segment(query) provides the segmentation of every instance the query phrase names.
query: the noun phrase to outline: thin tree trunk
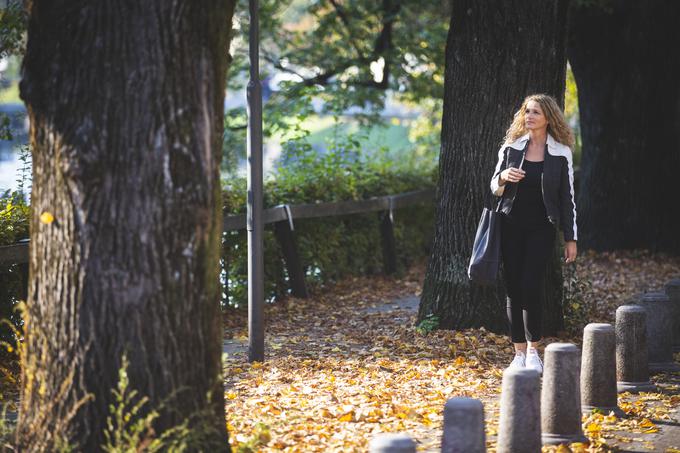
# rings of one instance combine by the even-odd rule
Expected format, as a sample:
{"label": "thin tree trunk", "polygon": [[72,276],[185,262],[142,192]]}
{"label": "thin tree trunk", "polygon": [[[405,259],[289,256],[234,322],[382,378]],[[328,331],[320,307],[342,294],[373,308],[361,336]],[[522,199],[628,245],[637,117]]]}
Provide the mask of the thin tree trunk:
{"label": "thin tree trunk", "polygon": [[680,2],[672,0],[615,0],[606,9],[597,6],[573,8],[568,53],[578,87],[580,119],[583,143],[580,190],[578,199],[580,239],[585,246],[598,250],[646,248],[680,253],[680,217],[677,213],[678,194],[680,106]]}
{"label": "thin tree trunk", "polygon": [[[445,87],[435,237],[425,279],[418,316],[419,322],[431,315],[439,317],[439,327],[448,329],[484,326],[495,331],[506,329],[505,298],[502,286],[487,288],[470,284],[467,275],[467,267],[480,213],[490,197],[489,183],[503,136],[523,98],[532,93],[548,93],[563,101],[566,72],[566,33],[568,0],[500,1],[458,0],[453,2],[453,9],[446,49]],[[561,269],[558,263],[552,262],[546,282],[550,285],[545,332],[550,333],[561,328]]]}
{"label": "thin tree trunk", "polygon": [[25,356],[17,440],[20,451],[54,451],[65,443],[87,452],[100,451],[123,355],[128,356],[130,388],[149,398],[148,408],[161,413],[154,426],[157,435],[186,421],[205,436],[191,447],[208,451],[227,451],[221,371],[221,332],[219,266],[221,219],[220,163],[224,90],[234,1],[216,0],[207,2],[150,0],[122,4],[105,0],[82,2],[35,0],[29,3],[29,26],[21,92],[30,116],[33,170],[29,297],[27,302]]}

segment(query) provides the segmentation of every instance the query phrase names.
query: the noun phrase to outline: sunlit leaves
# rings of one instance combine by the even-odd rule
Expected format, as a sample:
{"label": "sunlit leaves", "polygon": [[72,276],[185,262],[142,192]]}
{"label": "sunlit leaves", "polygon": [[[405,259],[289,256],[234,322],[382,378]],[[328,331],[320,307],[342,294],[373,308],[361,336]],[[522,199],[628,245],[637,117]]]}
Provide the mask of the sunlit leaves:
{"label": "sunlit leaves", "polygon": [[[408,432],[424,450],[438,450],[441,436],[443,404],[452,396],[471,396],[483,400],[487,416],[486,427],[489,451],[494,449],[498,425],[501,374],[513,352],[507,337],[482,330],[416,332],[413,313],[400,310],[374,312],[369,309],[401,296],[419,293],[424,267],[418,266],[400,281],[380,277],[347,279],[306,301],[293,299],[268,307],[267,362],[249,365],[241,357],[230,357],[226,362],[227,407],[233,446],[236,450],[259,436],[258,424],[266,425],[271,438],[267,443],[258,443],[258,451],[366,451],[368,440],[378,432]],[[620,394],[619,405],[626,417],[608,413],[587,414],[583,418],[583,429],[591,443],[544,447],[545,452],[603,452],[611,450],[610,444],[635,443],[651,447],[650,437],[664,427],[658,422],[677,417],[673,412],[680,404],[680,396],[663,393],[648,393],[638,396]],[[588,254],[582,258],[584,268],[578,268],[580,278],[586,278],[594,267],[603,287],[596,290],[606,292],[610,281],[618,281],[619,263],[648,272],[642,261],[651,261],[656,269],[664,269],[669,260],[655,255],[629,253],[614,255]],[[630,295],[638,283],[632,278],[628,287],[622,282],[615,290]],[[678,387],[665,383],[664,392],[677,392]],[[242,327],[234,330],[235,336],[244,335]],[[600,269],[600,260],[610,264]]]}

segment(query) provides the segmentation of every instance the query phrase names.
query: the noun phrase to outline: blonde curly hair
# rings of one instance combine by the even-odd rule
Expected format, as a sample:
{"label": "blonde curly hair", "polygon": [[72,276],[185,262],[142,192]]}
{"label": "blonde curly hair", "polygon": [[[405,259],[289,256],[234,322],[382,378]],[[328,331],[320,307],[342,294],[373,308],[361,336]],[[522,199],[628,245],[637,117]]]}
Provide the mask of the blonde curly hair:
{"label": "blonde curly hair", "polygon": [[553,97],[546,94],[533,94],[525,98],[519,110],[514,114],[514,118],[506,133],[504,140],[505,144],[511,143],[526,134],[528,131],[525,126],[525,114],[528,102],[533,101],[539,104],[548,122],[547,131],[557,142],[572,147],[575,141],[573,133],[566,121],[563,113],[557,102]]}

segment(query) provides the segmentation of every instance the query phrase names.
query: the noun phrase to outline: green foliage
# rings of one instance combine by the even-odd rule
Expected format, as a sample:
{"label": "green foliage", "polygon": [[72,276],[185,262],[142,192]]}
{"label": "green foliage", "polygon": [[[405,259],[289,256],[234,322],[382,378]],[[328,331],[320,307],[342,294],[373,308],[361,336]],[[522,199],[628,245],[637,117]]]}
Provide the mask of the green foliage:
{"label": "green foliage", "polygon": [[0,113],[0,140],[12,140],[13,138],[10,116],[5,113]]}
{"label": "green foliage", "polygon": [[[30,212],[29,207],[25,202],[22,194],[18,192],[6,192],[0,196],[0,246],[13,244],[22,239],[29,238],[29,218]],[[9,321],[16,329],[20,329],[23,324],[20,316],[14,309],[24,294],[24,282],[26,266],[13,264],[0,266],[0,311],[0,319]],[[15,339],[14,330],[2,322],[0,326],[0,341],[14,344]]]}
{"label": "green foliage", "polygon": [[416,330],[417,334],[425,335],[436,330],[439,326],[440,321],[439,317],[433,314],[429,314],[417,325]]}
{"label": "green foliage", "polygon": [[17,0],[6,0],[4,7],[0,8],[0,58],[5,58],[10,55],[23,53],[23,49],[25,44],[25,35],[27,16],[22,2]]}
{"label": "green foliage", "polygon": [[[379,123],[387,92],[392,93],[396,98],[413,102],[429,98],[441,98],[443,93],[444,53],[449,20],[448,14],[449,2],[439,0],[388,2],[348,2],[300,0],[265,0],[260,3],[260,32],[262,61],[260,77],[266,89],[270,77],[274,75],[283,80],[267,100],[263,110],[264,137],[278,137],[282,142],[303,139],[307,133],[300,125],[313,113],[312,100],[320,101],[318,114],[338,118],[352,108],[360,107],[351,114],[363,125]],[[229,92],[242,91],[248,80],[248,48],[249,14],[247,1],[240,0],[234,24],[233,56],[228,83]],[[246,111],[241,107],[226,112],[223,170],[232,171],[237,161],[245,157]]]}
{"label": "green foliage", "polygon": [[131,389],[127,372],[129,364],[127,357],[123,355],[117,387],[111,391],[115,399],[115,404],[110,405],[106,428],[104,434],[106,442],[102,447],[103,451],[109,453],[131,453],[146,452],[150,453],[164,451],[174,452],[191,451],[190,444],[191,433],[187,421],[158,435],[154,430],[153,425],[159,414],[156,410],[149,410],[148,405],[149,401],[147,397],[141,397],[136,390]]}
{"label": "green foliage", "polygon": [[[419,106],[424,110],[423,114],[419,116],[413,121],[409,130],[409,139],[414,145],[414,149],[411,156],[425,162],[430,162],[434,167],[438,161],[441,142],[441,123],[443,108],[443,99],[427,99],[420,102]],[[413,165],[410,161],[408,165]]]}
{"label": "green foliage", "polygon": [[[264,194],[265,208],[282,204],[299,204],[367,199],[373,197],[435,187],[436,176],[431,159],[414,157],[407,162],[395,162],[384,149],[368,155],[361,151],[359,138],[352,134],[335,138],[330,144],[328,153],[320,154],[304,141],[293,141],[285,143],[282,161],[275,179],[265,181]],[[377,212],[357,215],[294,220],[297,249],[304,267],[307,283],[312,286],[334,281],[344,276],[379,273],[383,265],[379,227],[381,219]],[[432,204],[405,208],[394,212],[395,236],[397,243],[398,264],[401,268],[426,253],[432,232],[434,212]],[[225,303],[238,307],[245,306],[247,299],[247,236],[244,230],[226,232],[223,237],[223,278],[225,282]],[[289,292],[288,278],[280,250],[271,230],[267,228],[264,235],[265,263],[265,291],[268,301]],[[224,208],[227,213],[244,213],[246,206],[246,185],[244,179],[232,177],[224,182]]]}
{"label": "green foliage", "polygon": [[19,240],[28,238],[29,207],[23,200],[22,195],[18,192],[6,192],[0,195],[0,246],[5,245],[9,245],[18,242]]}
{"label": "green foliage", "polygon": [[592,285],[590,281],[579,276],[576,270],[576,266],[572,264],[563,266],[563,312],[565,325],[565,329],[572,335],[580,335],[584,327],[589,323],[593,316],[594,307],[587,295],[591,290]]}
{"label": "green foliage", "polygon": [[32,158],[30,148],[28,144],[19,145],[19,154],[18,159],[21,163],[21,167],[18,169],[17,182],[17,188],[15,191],[15,197],[19,197],[26,208],[25,202],[30,196],[32,180],[31,181],[32,163]]}

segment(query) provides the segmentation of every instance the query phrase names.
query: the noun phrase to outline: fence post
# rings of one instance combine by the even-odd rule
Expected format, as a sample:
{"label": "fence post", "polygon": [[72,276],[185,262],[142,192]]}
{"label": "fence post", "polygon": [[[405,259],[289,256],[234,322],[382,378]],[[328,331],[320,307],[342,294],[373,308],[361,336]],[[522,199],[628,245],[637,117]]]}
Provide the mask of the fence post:
{"label": "fence post", "polygon": [[303,267],[297,250],[297,246],[293,229],[292,217],[288,206],[284,206],[288,216],[288,220],[274,222],[274,231],[276,239],[281,249],[288,273],[292,294],[293,296],[301,298],[308,298],[309,296],[305,281],[305,277]]}
{"label": "fence post", "polygon": [[27,301],[28,297],[29,277],[29,263],[23,263],[18,265],[18,269],[20,273],[21,277],[21,286],[19,296],[19,300]]}
{"label": "fence post", "polygon": [[383,269],[385,274],[394,274],[397,269],[396,246],[394,234],[393,214],[392,205],[392,200],[390,197],[390,207],[388,211],[379,212],[381,240],[383,259]]}

